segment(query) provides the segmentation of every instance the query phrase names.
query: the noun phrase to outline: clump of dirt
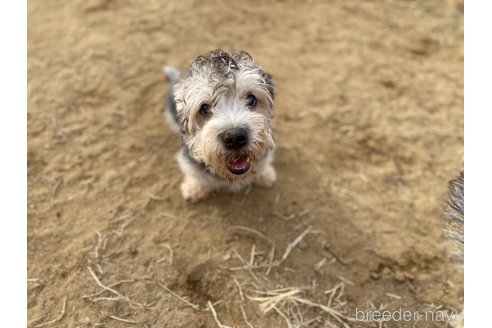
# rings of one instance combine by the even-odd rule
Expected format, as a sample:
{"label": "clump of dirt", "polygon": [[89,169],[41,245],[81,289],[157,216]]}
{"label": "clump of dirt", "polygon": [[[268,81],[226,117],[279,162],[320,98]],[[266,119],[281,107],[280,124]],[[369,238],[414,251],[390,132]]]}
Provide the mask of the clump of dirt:
{"label": "clump of dirt", "polygon": [[[463,15],[452,1],[269,1],[238,2],[102,0],[49,0],[28,2],[28,326],[91,327],[216,327],[220,324],[237,327],[340,326],[379,325],[354,321],[356,309],[456,310],[462,306],[462,270],[448,254],[454,245],[443,235],[440,214],[446,200],[447,182],[461,170],[463,159]],[[271,189],[256,188],[234,195],[219,193],[194,206],[185,202],[178,191],[182,176],[173,157],[179,148],[178,138],[166,125],[162,115],[163,99],[167,84],[161,69],[166,63],[185,68],[196,55],[216,48],[247,50],[275,79],[277,86],[275,110],[277,184]],[[444,327],[440,320],[407,323],[420,327]],[[387,327],[402,326],[406,323],[387,322]]]}

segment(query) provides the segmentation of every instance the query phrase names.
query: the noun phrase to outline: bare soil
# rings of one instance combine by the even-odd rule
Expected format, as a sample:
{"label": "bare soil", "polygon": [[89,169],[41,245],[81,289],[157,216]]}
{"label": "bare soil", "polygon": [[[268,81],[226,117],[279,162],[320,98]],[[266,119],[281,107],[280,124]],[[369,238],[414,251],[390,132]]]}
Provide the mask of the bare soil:
{"label": "bare soil", "polygon": [[[229,327],[288,327],[287,320],[297,327],[378,326],[353,320],[357,309],[457,310],[463,302],[463,271],[450,254],[454,245],[442,234],[441,213],[447,197],[447,181],[457,175],[463,164],[463,14],[451,1],[424,0],[410,1],[284,1],[31,0],[28,4],[28,326],[39,327],[218,327],[218,322]],[[180,140],[166,125],[162,113],[167,82],[161,70],[166,63],[185,68],[197,54],[218,48],[228,51],[243,49],[251,53],[260,65],[273,74],[277,85],[275,111],[277,184],[271,189],[252,188],[239,194],[218,193],[195,206],[185,202],[178,191],[182,176],[174,159]],[[446,327],[444,322],[421,321],[408,323],[390,322],[381,327]],[[285,288],[279,302],[264,314],[260,305],[277,290]],[[298,299],[327,306],[337,313],[331,313]]]}

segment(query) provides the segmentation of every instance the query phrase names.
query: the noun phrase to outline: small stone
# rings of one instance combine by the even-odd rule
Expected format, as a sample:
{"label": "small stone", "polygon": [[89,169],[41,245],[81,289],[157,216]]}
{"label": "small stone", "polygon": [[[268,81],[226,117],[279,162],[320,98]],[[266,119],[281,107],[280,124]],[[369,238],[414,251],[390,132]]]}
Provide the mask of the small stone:
{"label": "small stone", "polygon": [[397,271],[394,276],[395,280],[399,281],[400,282],[404,282],[406,279],[405,275],[401,271]]}
{"label": "small stone", "polygon": [[376,280],[381,278],[380,274],[376,273],[377,272],[372,272],[370,275],[371,278]]}
{"label": "small stone", "polygon": [[305,249],[309,246],[307,242],[303,240],[301,240],[298,244],[297,246],[301,249]]}

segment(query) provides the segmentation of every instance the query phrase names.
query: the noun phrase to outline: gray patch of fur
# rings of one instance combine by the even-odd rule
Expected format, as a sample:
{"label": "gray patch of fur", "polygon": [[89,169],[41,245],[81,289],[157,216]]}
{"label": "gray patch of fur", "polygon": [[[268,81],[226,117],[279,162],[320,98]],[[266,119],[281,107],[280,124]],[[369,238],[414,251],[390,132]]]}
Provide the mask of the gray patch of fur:
{"label": "gray patch of fur", "polygon": [[449,182],[449,198],[447,210],[445,211],[444,218],[446,225],[446,230],[449,236],[458,243],[460,251],[460,255],[463,256],[464,238],[464,171],[459,176]]}

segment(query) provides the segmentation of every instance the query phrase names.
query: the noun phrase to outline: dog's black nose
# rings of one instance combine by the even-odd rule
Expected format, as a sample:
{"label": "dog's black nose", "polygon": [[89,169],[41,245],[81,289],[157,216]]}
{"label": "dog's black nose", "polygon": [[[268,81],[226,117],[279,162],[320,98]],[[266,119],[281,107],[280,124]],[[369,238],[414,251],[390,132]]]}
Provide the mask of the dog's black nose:
{"label": "dog's black nose", "polygon": [[227,130],[220,135],[222,142],[227,149],[234,150],[238,150],[242,148],[247,145],[248,141],[248,131],[243,128],[235,128]]}

